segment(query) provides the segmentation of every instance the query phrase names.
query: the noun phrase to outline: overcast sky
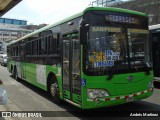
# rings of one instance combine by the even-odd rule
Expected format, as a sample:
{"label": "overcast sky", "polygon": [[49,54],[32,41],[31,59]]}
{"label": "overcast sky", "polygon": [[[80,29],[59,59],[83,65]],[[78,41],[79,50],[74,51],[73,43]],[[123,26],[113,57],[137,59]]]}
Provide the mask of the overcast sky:
{"label": "overcast sky", "polygon": [[37,24],[35,25],[44,24],[42,23],[50,24],[56,22],[81,11],[87,7],[88,7],[89,3],[95,0],[22,0],[22,1],[9,11],[3,16],[1,17],[15,19],[25,20],[29,23],[27,24]]}

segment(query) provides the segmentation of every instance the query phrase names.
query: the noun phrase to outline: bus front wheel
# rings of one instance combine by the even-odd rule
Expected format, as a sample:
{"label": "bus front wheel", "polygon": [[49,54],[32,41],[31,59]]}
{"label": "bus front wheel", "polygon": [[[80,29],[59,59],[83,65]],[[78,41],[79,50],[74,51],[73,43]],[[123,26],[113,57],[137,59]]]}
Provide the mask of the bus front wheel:
{"label": "bus front wheel", "polygon": [[58,82],[56,81],[51,80],[49,86],[49,90],[50,96],[54,103],[55,102],[56,103],[60,103],[61,99],[60,101],[59,91]]}

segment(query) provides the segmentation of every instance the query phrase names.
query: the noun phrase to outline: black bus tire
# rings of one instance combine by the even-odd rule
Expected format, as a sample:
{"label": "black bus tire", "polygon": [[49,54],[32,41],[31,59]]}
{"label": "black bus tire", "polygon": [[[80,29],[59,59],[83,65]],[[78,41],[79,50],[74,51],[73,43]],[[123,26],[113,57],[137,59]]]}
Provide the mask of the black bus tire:
{"label": "black bus tire", "polygon": [[60,96],[59,93],[59,89],[58,82],[55,80],[51,79],[49,83],[49,93],[51,98],[54,103],[56,103],[60,104],[61,102]]}
{"label": "black bus tire", "polygon": [[12,67],[11,71],[11,75],[14,80],[15,78],[14,67],[13,69]]}
{"label": "black bus tire", "polygon": [[15,68],[14,73],[14,77],[18,82],[19,78],[18,75],[17,68]]}

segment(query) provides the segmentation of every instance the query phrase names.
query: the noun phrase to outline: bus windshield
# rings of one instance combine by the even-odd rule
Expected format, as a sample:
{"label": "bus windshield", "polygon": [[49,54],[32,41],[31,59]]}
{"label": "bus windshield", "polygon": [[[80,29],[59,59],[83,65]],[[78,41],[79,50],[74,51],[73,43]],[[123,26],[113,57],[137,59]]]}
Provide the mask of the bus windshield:
{"label": "bus windshield", "polygon": [[88,72],[93,73],[97,75],[97,73],[102,74],[106,74],[108,70],[109,71],[115,69],[120,72],[125,71],[123,70],[128,71],[128,69],[140,70],[140,69],[144,68],[144,63],[150,62],[149,61],[149,57],[147,41],[148,41],[148,32],[147,30],[139,29],[128,29],[121,27],[103,27],[91,26],[89,29],[89,36],[87,42],[86,62],[85,60],[86,65],[85,67],[87,71]]}
{"label": "bus windshield", "polygon": [[131,63],[132,66],[135,66],[139,64],[144,63],[142,64],[149,62],[149,53],[148,48],[149,50],[148,43],[148,32],[147,30],[133,29],[128,29],[128,37],[129,51]]}

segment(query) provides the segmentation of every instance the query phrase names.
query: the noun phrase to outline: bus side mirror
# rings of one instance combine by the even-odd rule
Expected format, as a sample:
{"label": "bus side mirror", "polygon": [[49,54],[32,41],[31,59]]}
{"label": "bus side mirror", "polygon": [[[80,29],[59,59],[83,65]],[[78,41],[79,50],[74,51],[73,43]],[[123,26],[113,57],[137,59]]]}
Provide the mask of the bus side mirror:
{"label": "bus side mirror", "polygon": [[79,22],[79,25],[80,27],[85,26],[86,22],[85,19],[81,19]]}
{"label": "bus side mirror", "polygon": [[89,25],[86,21],[87,20],[81,19],[79,23],[80,31],[80,42],[81,44],[85,44],[87,41],[88,37]]}

